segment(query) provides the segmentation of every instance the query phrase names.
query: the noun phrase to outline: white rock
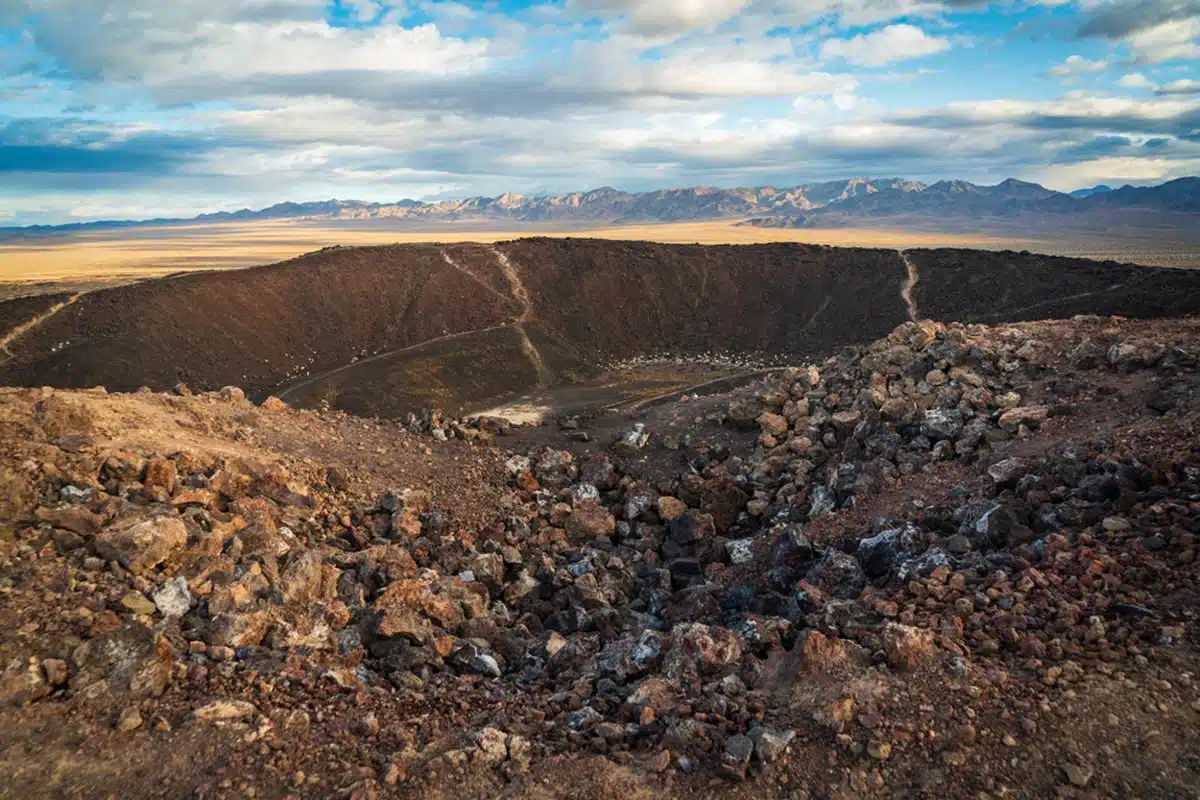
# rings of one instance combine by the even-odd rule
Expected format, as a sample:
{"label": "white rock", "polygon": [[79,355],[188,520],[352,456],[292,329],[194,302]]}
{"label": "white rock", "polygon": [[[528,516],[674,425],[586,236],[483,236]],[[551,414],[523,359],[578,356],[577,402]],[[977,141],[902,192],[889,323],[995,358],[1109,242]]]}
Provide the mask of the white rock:
{"label": "white rock", "polygon": [[158,591],[153,596],[153,601],[159,612],[165,617],[182,617],[191,609],[192,598],[187,581],[184,577],[178,577],[169,581]]}

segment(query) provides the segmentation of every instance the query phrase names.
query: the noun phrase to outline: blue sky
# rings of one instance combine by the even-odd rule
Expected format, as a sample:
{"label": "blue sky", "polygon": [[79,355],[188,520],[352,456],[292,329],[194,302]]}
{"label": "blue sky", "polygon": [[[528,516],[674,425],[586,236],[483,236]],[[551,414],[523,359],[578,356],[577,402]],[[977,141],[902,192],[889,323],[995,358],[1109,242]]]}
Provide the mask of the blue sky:
{"label": "blue sky", "polygon": [[413,0],[0,0],[0,225],[171,216],[333,197],[381,201],[582,190],[610,184],[630,191],[685,185],[789,185],[861,175],[998,182],[1011,175],[1065,190],[1100,183],[1151,183],[1200,172],[1200,0],[487,0],[476,2]]}

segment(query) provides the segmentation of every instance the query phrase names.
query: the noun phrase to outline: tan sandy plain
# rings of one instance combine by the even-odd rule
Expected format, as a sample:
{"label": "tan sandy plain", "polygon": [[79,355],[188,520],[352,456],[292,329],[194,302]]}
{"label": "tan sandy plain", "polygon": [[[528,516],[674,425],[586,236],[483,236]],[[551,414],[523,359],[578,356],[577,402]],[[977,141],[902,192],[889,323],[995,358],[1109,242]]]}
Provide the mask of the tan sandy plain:
{"label": "tan sandy plain", "polygon": [[87,286],[119,283],[183,271],[237,268],[276,262],[324,247],[401,243],[466,241],[489,242],[530,236],[581,237],[654,241],[668,243],[739,244],[786,241],[831,245],[896,248],[919,247],[966,247],[988,249],[1026,249],[1046,253],[1127,260],[1153,264],[1158,260],[1102,248],[1090,253],[1088,245],[1076,246],[1060,241],[962,233],[932,233],[880,228],[782,229],[739,227],[731,220],[593,228],[549,229],[536,227],[489,229],[483,224],[443,225],[419,230],[350,223],[322,223],[282,221],[188,225],[83,232],[45,238],[0,241],[0,283],[8,284],[4,293],[10,296],[23,285],[48,284]]}

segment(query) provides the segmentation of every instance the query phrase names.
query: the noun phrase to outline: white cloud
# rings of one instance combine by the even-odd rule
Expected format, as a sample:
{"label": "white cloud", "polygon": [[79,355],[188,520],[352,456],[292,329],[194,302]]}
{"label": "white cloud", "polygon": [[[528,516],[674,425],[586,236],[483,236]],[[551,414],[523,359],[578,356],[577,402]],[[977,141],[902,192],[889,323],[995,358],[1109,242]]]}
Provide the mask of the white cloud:
{"label": "white cloud", "polygon": [[931,55],[948,50],[951,45],[947,39],[930,36],[922,29],[908,24],[896,24],[847,39],[827,39],[821,46],[821,54],[823,58],[840,57],[850,62],[867,66],[880,66],[899,61]]}
{"label": "white cloud", "polygon": [[643,0],[567,0],[566,7],[568,12],[588,17],[594,17],[611,20],[620,17],[628,31],[639,35],[674,37],[690,31],[710,29],[728,20],[748,6],[753,0],[654,0],[650,2]]}
{"label": "white cloud", "polygon": [[1139,73],[1131,73],[1123,76],[1117,82],[1118,85],[1124,88],[1138,89],[1145,88],[1155,88],[1155,84],[1143,74]]}
{"label": "white cloud", "polygon": [[1108,62],[1104,60],[1091,61],[1076,54],[1068,57],[1063,63],[1056,65],[1049,70],[1050,74],[1056,77],[1065,78],[1075,77],[1083,74],[1099,72],[1108,68]]}
{"label": "white cloud", "polygon": [[[488,42],[444,37],[432,23],[408,29],[392,25],[363,28],[335,28],[324,21],[325,0],[204,0],[183,0],[164,5],[157,0],[114,0],[93,6],[72,0],[22,0],[21,6],[40,16],[33,33],[37,45],[78,76],[99,76],[110,81],[159,84],[206,75],[226,77],[253,74],[290,75],[345,69],[394,70],[434,73],[475,69],[487,62]],[[376,3],[360,2],[353,6],[360,15]]]}
{"label": "white cloud", "polygon": [[1123,182],[1159,182],[1194,174],[1196,167],[1196,160],[1185,161],[1157,158],[1112,157],[1096,159],[1073,164],[1056,165],[1036,168],[1033,173],[1041,183],[1049,188],[1067,191],[1083,186],[1102,184],[1119,184]]}
{"label": "white cloud", "polygon": [[1200,81],[1194,79],[1186,78],[1173,81],[1157,89],[1156,93],[1162,95],[1200,95]]}
{"label": "white cloud", "polygon": [[897,115],[898,119],[933,125],[1035,125],[1044,129],[1054,122],[1061,127],[1092,128],[1107,126],[1111,130],[1138,128],[1148,131],[1162,131],[1164,126],[1184,130],[1194,123],[1195,114],[1200,113],[1200,100],[1176,98],[1159,98],[1143,99],[1070,93],[1063,97],[1050,101],[1004,99],[976,102],[955,102],[933,110],[906,111]]}
{"label": "white cloud", "polygon": [[1153,63],[1176,59],[1196,59],[1200,57],[1200,15],[1188,19],[1165,22],[1152,27],[1137,31],[1128,37],[1127,41],[1134,54],[1142,60]]}

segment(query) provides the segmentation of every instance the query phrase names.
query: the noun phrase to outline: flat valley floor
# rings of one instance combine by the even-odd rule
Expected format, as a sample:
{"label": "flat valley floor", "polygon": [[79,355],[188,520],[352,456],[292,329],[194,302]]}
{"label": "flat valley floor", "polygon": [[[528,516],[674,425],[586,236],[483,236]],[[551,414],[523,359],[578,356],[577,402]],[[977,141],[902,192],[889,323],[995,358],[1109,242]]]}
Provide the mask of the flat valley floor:
{"label": "flat valley floor", "polygon": [[901,248],[953,247],[992,250],[1027,250],[1041,253],[1167,267],[1200,267],[1200,235],[1170,229],[1035,231],[987,227],[973,230],[967,224],[941,232],[897,227],[869,227],[784,229],[740,227],[735,220],[596,227],[540,226],[503,226],[474,221],[417,228],[385,222],[272,221],[181,225],[87,231],[48,236],[0,238],[0,299],[52,291],[92,289],[185,271],[239,268],[277,262],[325,247],[424,242],[492,242],[531,236],[574,237],[651,241],[664,243],[747,244],[785,241],[842,246]]}

